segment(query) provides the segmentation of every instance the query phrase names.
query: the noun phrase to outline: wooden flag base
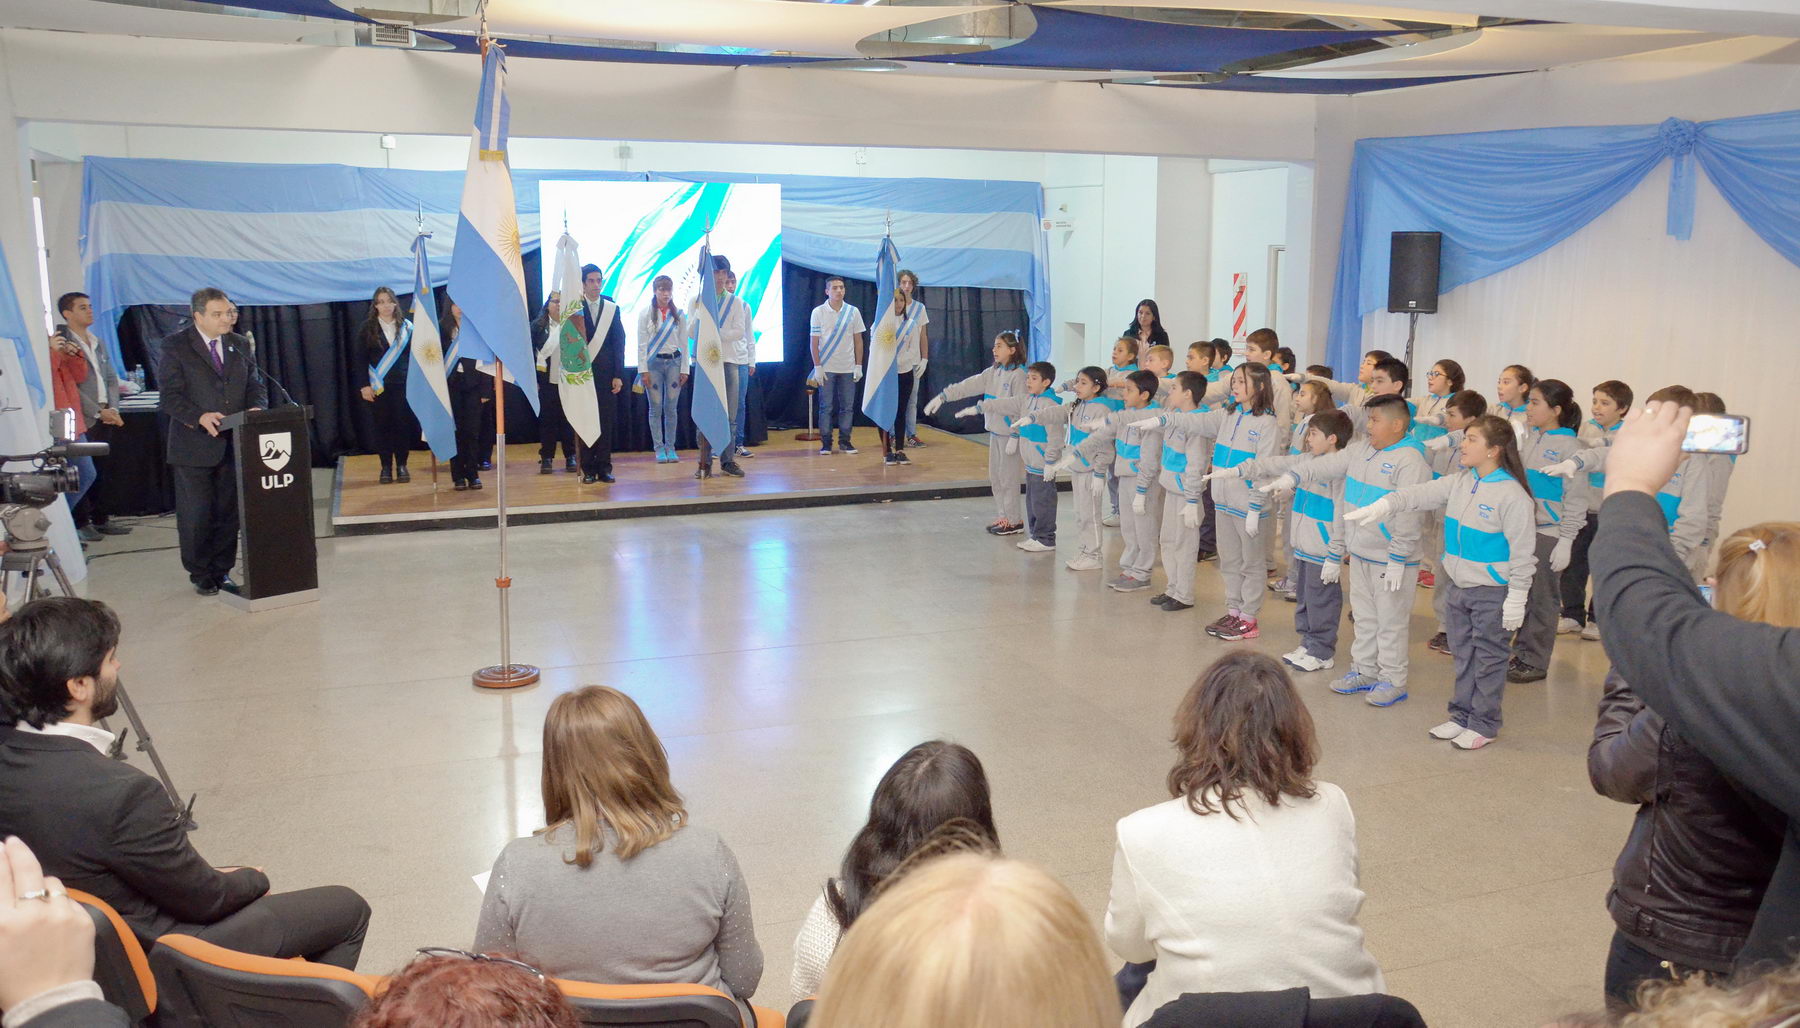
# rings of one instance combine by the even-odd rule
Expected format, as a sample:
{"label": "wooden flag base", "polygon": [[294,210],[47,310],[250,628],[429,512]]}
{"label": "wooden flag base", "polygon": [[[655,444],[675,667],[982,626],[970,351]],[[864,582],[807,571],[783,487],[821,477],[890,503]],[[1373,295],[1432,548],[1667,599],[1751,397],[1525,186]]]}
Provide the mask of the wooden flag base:
{"label": "wooden flag base", "polygon": [[541,671],[537,666],[517,663],[485,667],[474,672],[472,676],[473,685],[479,688],[497,690],[511,689],[534,685],[540,681]]}

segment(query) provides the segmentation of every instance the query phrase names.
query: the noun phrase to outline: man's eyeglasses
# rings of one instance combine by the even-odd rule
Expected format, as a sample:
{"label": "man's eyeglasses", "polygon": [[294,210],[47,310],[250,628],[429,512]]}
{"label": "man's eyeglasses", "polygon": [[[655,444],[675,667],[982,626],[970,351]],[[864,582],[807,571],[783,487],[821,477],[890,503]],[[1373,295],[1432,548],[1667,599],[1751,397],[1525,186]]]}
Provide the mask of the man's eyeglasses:
{"label": "man's eyeglasses", "polygon": [[505,965],[524,970],[542,981],[547,976],[540,970],[526,963],[508,958],[475,953],[455,948],[439,947],[424,947],[416,950],[416,954],[431,956],[455,956],[474,961]]}

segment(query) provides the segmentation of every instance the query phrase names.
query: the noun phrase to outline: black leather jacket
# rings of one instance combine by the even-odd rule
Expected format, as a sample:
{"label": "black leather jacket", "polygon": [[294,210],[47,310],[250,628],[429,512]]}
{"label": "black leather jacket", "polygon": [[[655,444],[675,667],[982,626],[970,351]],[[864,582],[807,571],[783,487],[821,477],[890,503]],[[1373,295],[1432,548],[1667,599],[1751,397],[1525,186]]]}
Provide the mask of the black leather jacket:
{"label": "black leather jacket", "polygon": [[1728,972],[1746,940],[1781,851],[1787,821],[1779,811],[1741,789],[1642,702],[1615,671],[1608,673],[1587,764],[1595,791],[1610,798],[1640,805],[1633,827],[1617,862],[1607,905],[1619,929],[1643,948],[1683,966]]}

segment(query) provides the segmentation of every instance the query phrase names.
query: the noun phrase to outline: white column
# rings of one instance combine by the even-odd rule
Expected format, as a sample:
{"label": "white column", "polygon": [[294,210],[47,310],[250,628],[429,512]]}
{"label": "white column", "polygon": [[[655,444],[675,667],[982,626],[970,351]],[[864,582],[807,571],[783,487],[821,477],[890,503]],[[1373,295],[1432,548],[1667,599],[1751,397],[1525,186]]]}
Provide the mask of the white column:
{"label": "white column", "polygon": [[1164,158],[1157,161],[1155,275],[1154,296],[1176,352],[1175,370],[1182,370],[1187,344],[1212,336],[1208,330],[1210,247],[1212,216],[1212,178],[1204,159]]}

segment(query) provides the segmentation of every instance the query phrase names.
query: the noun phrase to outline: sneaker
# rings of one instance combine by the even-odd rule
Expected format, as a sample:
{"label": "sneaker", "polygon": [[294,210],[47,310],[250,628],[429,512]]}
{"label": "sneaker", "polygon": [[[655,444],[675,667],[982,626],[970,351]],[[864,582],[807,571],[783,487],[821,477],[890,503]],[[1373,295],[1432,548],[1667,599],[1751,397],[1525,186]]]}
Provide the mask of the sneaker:
{"label": "sneaker", "polygon": [[[93,526],[103,535],[126,535],[132,532],[131,527],[110,522]],[[407,481],[411,478],[407,473],[407,469],[403,466],[396,471],[400,481]]]}
{"label": "sneaker", "polygon": [[[544,475],[548,475],[553,473],[553,462],[550,458],[540,459],[539,466],[539,474]],[[662,458],[659,451],[658,457],[659,463]]]}
{"label": "sneaker", "polygon": [[[993,533],[1001,536],[1014,535],[1024,532],[1024,525],[1021,523],[1003,523]],[[902,462],[904,463],[904,457],[902,454]]]}
{"label": "sneaker", "polygon": [[1515,658],[1510,661],[1506,677],[1507,681],[1513,683],[1525,683],[1541,681],[1547,678],[1547,670],[1529,665]]}
{"label": "sneaker", "polygon": [[1120,524],[1118,512],[1113,512],[1103,517],[1101,521],[1102,525],[1108,527],[1116,527]]}
{"label": "sneaker", "polygon": [[904,451],[895,451],[894,455],[894,463],[898,465],[909,465],[912,463]]}
{"label": "sneaker", "polygon": [[[105,537],[95,528],[89,525],[78,528],[78,536],[82,541],[91,543],[99,541]],[[385,481],[391,481],[391,472],[383,472],[387,476]]]}
{"label": "sneaker", "polygon": [[1559,619],[1556,630],[1556,634],[1561,635],[1570,635],[1579,634],[1582,630],[1583,626],[1572,618],[1563,617]]}
{"label": "sneaker", "polygon": [[1348,695],[1370,691],[1381,683],[1374,679],[1359,672],[1352,670],[1329,687],[1333,692],[1343,695]]}
{"label": "sneaker", "polygon": [[1087,571],[1100,570],[1104,567],[1098,558],[1082,555],[1066,562],[1065,567],[1072,571]]}
{"label": "sneaker", "polygon": [[1466,730],[1462,725],[1450,720],[1432,728],[1427,732],[1432,738],[1442,741],[1450,741]]}
{"label": "sneaker", "polygon": [[1158,605],[1164,610],[1170,612],[1176,612],[1193,608],[1194,604],[1181,601],[1172,597],[1167,597]]}
{"label": "sneaker", "polygon": [[1293,650],[1280,656],[1280,660],[1287,661],[1306,652],[1303,645],[1297,647]]}
{"label": "sneaker", "polygon": [[725,462],[721,464],[721,470],[725,475],[733,477],[744,477],[744,472],[739,465],[734,462]]}
{"label": "sneaker", "polygon": [[1295,589],[1295,585],[1290,575],[1269,582],[1268,586],[1270,590],[1279,593],[1285,594]]}
{"label": "sneaker", "polygon": [[1407,699],[1408,694],[1405,688],[1386,682],[1378,682],[1369,692],[1365,700],[1370,706],[1385,707],[1391,706]]}
{"label": "sneaker", "polygon": [[840,453],[847,455],[855,455],[859,454],[859,450],[856,448],[847,444],[845,444],[840,447]]}
{"label": "sneaker", "polygon": [[1418,575],[1417,585],[1421,588],[1429,589],[1435,587],[1435,576],[1432,572],[1421,570]]}
{"label": "sneaker", "polygon": [[1447,639],[1447,632],[1440,631],[1432,636],[1427,645],[1429,650],[1449,656],[1451,652]]}
{"label": "sneaker", "polygon": [[885,453],[884,460],[884,465],[889,466],[895,466],[898,462],[894,453],[890,452]]}
{"label": "sneaker", "polygon": [[1200,550],[1197,555],[1197,562],[1209,562],[1214,561],[1218,558],[1216,551],[1208,550]]}
{"label": "sneaker", "polygon": [[1260,634],[1257,619],[1240,617],[1234,619],[1231,625],[1223,627],[1219,638],[1225,641],[1245,641],[1259,638]]}
{"label": "sneaker", "polygon": [[1283,597],[1286,602],[1293,603],[1297,603],[1298,598],[1297,591],[1290,590],[1284,593]]}
{"label": "sneaker", "polygon": [[1149,601],[1152,605],[1160,605],[1169,598],[1168,593],[1164,592],[1151,597]]}
{"label": "sneaker", "polygon": [[1018,548],[1023,551],[1033,553],[1054,552],[1055,548],[1053,545],[1047,545],[1029,537],[1018,544]]}
{"label": "sneaker", "polygon": [[1584,627],[1581,632],[1581,638],[1586,641],[1600,641],[1600,631],[1596,622],[1590,620]]}
{"label": "sneaker", "polygon": [[1484,736],[1472,730],[1465,729],[1451,740],[1453,746],[1463,750],[1474,750],[1482,748],[1493,742],[1493,738]]}
{"label": "sneaker", "polygon": [[833,450],[829,447],[822,447],[816,452],[821,456],[829,456],[833,454]]}
{"label": "sneaker", "polygon": [[744,446],[738,446],[734,452],[735,456],[746,458],[754,458],[756,455],[752,450]]}
{"label": "sneaker", "polygon": [[1207,634],[1217,638],[1236,618],[1235,612],[1229,612],[1206,626],[1204,630]]}
{"label": "sneaker", "polygon": [[1114,589],[1121,592],[1137,591],[1150,588],[1149,579],[1140,579],[1128,576],[1122,575],[1120,580],[1113,585]]}
{"label": "sneaker", "polygon": [[1301,649],[1294,654],[1282,658],[1285,663],[1299,671],[1308,672],[1313,672],[1332,669],[1335,665],[1335,660],[1331,658],[1319,659]]}
{"label": "sneaker", "polygon": [[906,444],[911,447],[923,448],[925,445],[919,437],[915,435],[911,435],[906,438]]}

